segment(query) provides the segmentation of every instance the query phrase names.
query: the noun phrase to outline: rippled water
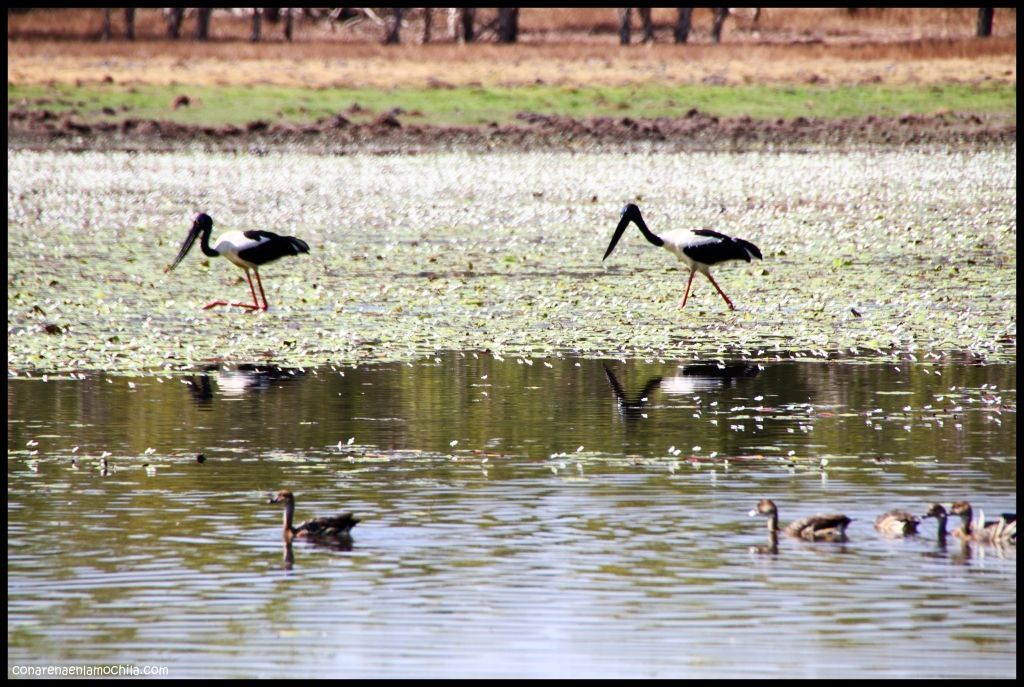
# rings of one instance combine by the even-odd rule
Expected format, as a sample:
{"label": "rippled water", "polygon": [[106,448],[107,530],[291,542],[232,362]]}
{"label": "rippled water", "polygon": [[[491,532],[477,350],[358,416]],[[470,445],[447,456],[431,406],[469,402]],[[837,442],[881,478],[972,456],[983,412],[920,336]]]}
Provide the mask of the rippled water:
{"label": "rippled water", "polygon": [[[936,544],[932,520],[921,537],[891,541],[872,530],[874,516],[894,506],[922,513],[930,502],[968,499],[991,515],[1016,509],[1016,366],[946,359],[891,363],[761,362],[497,358],[467,351],[406,363],[297,370],[215,368],[188,376],[123,377],[98,374],[8,380],[8,665],[157,665],[179,676],[317,676],[1006,677],[1016,673],[1016,548]],[[284,561],[278,507],[266,504],[268,491],[286,487],[297,493],[299,518],[351,508],[362,518],[350,551],[295,544],[290,565]],[[854,519],[846,544],[813,544],[783,538],[775,555],[750,550],[767,542],[765,523],[746,514],[764,496],[777,501],[784,521],[820,511],[842,511]]]}

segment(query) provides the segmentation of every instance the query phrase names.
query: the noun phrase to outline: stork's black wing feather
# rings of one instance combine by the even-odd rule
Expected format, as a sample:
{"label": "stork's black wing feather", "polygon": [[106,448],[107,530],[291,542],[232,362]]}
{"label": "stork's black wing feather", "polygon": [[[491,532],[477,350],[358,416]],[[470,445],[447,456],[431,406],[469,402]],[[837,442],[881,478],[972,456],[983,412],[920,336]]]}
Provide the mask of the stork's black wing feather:
{"label": "stork's black wing feather", "polygon": [[692,232],[698,235],[711,237],[728,240],[732,240],[729,236],[713,230],[709,229],[696,229]]}
{"label": "stork's black wing feather", "polygon": [[257,245],[246,249],[239,252],[239,256],[243,259],[258,265],[265,264],[281,257],[309,252],[309,247],[307,243],[297,238],[288,236],[281,236],[271,232],[259,230],[244,231],[245,236],[252,240],[262,241]]}
{"label": "stork's black wing feather", "polygon": [[709,229],[694,230],[694,234],[716,240],[698,240],[682,248],[683,252],[692,259],[703,264],[712,265],[729,260],[741,260],[749,262],[752,257],[762,258],[760,250],[753,244],[744,240],[731,237]]}

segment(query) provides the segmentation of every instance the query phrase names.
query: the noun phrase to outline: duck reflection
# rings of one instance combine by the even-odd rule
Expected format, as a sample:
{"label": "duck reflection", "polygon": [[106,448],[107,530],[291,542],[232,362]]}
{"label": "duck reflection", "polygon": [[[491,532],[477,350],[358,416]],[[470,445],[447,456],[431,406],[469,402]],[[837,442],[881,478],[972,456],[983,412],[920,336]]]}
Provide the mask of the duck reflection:
{"label": "duck reflection", "polygon": [[273,386],[302,378],[307,373],[303,370],[262,366],[251,364],[241,364],[230,368],[214,365],[205,366],[201,374],[188,377],[192,398],[201,409],[211,408],[216,391],[225,398],[238,398],[250,392],[267,390]]}
{"label": "duck reflection", "polygon": [[[341,552],[349,552],[353,550],[353,539],[350,537],[328,541],[312,540],[306,540],[308,546],[313,546],[323,549],[328,549]],[[283,569],[290,570],[294,568],[295,558],[293,544],[293,539],[289,538],[282,538],[282,565]]]}
{"label": "duck reflection", "polygon": [[768,544],[762,544],[751,546],[749,550],[752,553],[760,555],[778,555],[778,536],[776,532],[770,530],[768,538]]}

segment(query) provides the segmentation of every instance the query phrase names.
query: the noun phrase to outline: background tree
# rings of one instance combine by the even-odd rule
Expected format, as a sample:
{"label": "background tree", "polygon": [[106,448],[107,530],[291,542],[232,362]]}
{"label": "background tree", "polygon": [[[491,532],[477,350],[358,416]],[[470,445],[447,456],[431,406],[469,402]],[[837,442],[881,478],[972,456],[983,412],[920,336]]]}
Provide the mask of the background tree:
{"label": "background tree", "polygon": [[291,42],[293,38],[293,24],[294,16],[292,8],[284,8],[284,36],[286,41]]}
{"label": "background tree", "polygon": [[125,34],[126,40],[133,41],[135,37],[135,8],[124,8],[126,25]]}
{"label": "background tree", "polygon": [[396,44],[400,43],[400,32],[404,9],[403,7],[392,8],[392,16],[385,40],[385,44]]}
{"label": "background tree", "polygon": [[654,26],[651,12],[651,8],[637,8],[637,11],[640,18],[643,29],[643,35],[642,42],[647,43],[654,41]]}
{"label": "background tree", "polygon": [[674,31],[674,37],[675,43],[686,43],[690,31],[693,8],[677,8],[677,19]]}
{"label": "background tree", "polygon": [[103,41],[110,41],[112,31],[111,24],[111,15],[112,11],[111,8],[103,8],[103,19],[100,40]]}
{"label": "background tree", "polygon": [[462,40],[466,43],[470,43],[474,41],[475,37],[474,30],[475,8],[461,8]]}
{"label": "background tree", "polygon": [[166,8],[165,13],[166,19],[168,23],[168,38],[175,40],[180,38],[182,25],[184,16],[184,8]]}
{"label": "background tree", "polygon": [[714,17],[711,34],[714,43],[720,43],[722,27],[730,12],[729,8],[714,8]]}
{"label": "background tree", "polygon": [[261,37],[262,17],[263,13],[262,8],[253,8],[252,25],[250,38],[250,42],[259,42]]}
{"label": "background tree", "polygon": [[209,36],[209,31],[212,8],[197,8],[197,23],[196,40],[205,42]]}
{"label": "background tree", "polygon": [[628,8],[619,8],[619,37],[621,45],[629,45],[631,38],[631,26],[632,8],[626,7]]}
{"label": "background tree", "polygon": [[508,44],[517,42],[518,32],[518,18],[519,8],[498,8],[498,42]]}
{"label": "background tree", "polygon": [[989,37],[992,33],[994,13],[994,8],[979,8],[978,13],[977,32],[977,36],[982,37]]}
{"label": "background tree", "polygon": [[429,43],[431,37],[432,19],[432,15],[431,8],[424,8],[424,28],[422,41],[424,44]]}

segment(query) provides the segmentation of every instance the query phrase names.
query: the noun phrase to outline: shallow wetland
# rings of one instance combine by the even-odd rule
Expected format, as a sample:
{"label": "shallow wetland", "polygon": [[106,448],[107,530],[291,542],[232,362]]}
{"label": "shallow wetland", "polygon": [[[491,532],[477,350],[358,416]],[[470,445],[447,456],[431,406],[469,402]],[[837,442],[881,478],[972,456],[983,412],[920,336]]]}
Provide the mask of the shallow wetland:
{"label": "shallow wetland", "polygon": [[[126,663],[169,666],[172,677],[582,677],[1008,677],[1016,672],[1016,548],[936,543],[931,519],[916,538],[889,541],[871,528],[875,516],[893,507],[923,514],[929,503],[968,499],[990,516],[1016,510],[1016,148],[904,149],[896,147],[838,152],[711,154],[523,153],[323,156],[255,150],[243,155],[8,151],[8,663],[14,665]],[[305,239],[310,253],[262,269],[270,311],[200,310],[212,298],[245,299],[248,287],[239,269],[194,250],[173,273],[164,274],[199,211],[213,215],[215,230],[260,228]],[[600,261],[625,202],[637,202],[653,230],[710,227],[753,241],[765,255],[763,262],[725,264],[713,274],[738,307],[732,313],[700,275],[685,311],[677,308],[688,273],[631,229],[608,260]],[[349,551],[296,544],[287,563],[270,491],[294,490],[299,519],[353,509],[361,519]],[[764,521],[746,515],[760,498],[774,498],[784,520],[836,510],[853,517],[847,544],[783,540],[769,553]]]}

